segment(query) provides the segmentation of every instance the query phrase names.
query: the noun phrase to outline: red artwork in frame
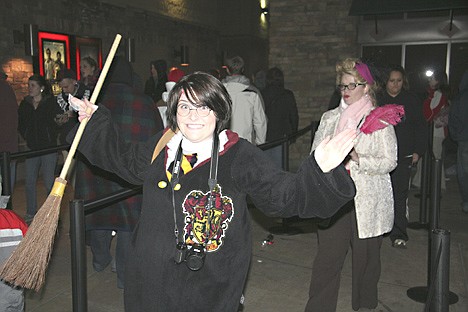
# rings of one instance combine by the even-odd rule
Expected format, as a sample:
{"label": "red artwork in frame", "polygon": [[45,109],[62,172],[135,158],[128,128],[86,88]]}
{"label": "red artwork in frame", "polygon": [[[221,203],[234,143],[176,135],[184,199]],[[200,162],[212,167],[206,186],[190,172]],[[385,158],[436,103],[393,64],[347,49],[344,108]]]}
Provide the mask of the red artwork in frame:
{"label": "red artwork in frame", "polygon": [[62,34],[39,31],[38,34],[39,66],[40,74],[45,77],[47,81],[53,82],[56,78],[57,72],[61,69],[66,68],[70,68],[70,39],[68,35]]}
{"label": "red artwork in frame", "polygon": [[81,69],[80,71],[81,61],[86,57],[90,57],[95,60],[99,68],[102,69],[102,54],[101,39],[93,38],[76,37],[76,71],[78,80],[82,79],[81,78]]}

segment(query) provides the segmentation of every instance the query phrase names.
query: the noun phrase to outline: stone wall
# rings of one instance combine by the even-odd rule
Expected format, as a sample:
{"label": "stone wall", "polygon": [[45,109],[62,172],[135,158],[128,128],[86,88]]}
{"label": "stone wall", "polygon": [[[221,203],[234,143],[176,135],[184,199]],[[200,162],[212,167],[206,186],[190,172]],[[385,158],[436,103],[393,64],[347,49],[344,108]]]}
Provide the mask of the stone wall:
{"label": "stone wall", "polygon": [[[337,60],[349,56],[358,56],[357,31],[357,18],[348,16],[351,0],[271,0],[267,2],[269,6],[269,22],[261,21],[259,0],[197,0],[197,6],[190,1],[128,0],[104,0],[100,1],[86,0],[3,0],[0,24],[0,64],[9,77],[19,100],[26,96],[26,80],[33,72],[33,57],[25,55],[24,42],[15,42],[14,34],[22,33],[24,24],[36,24],[40,30],[101,39],[103,56],[106,56],[116,33],[120,33],[126,38],[135,38],[135,57],[134,68],[144,81],[149,75],[149,61],[160,58],[166,59],[170,66],[178,66],[178,59],[173,52],[183,44],[190,47],[190,66],[183,69],[188,73],[220,66],[225,56],[242,55],[246,61],[246,75],[250,76],[258,70],[278,65],[284,72],[286,87],[294,91],[298,104],[301,128],[320,118],[326,108],[334,86],[334,65]],[[309,152],[311,138],[308,134],[291,146],[291,169],[295,167]]]}
{"label": "stone wall", "polygon": [[[357,18],[348,16],[351,0],[330,0],[326,1],[314,0],[275,0],[270,2],[270,46],[269,61],[270,67],[277,66],[283,70],[285,77],[285,86],[294,92],[298,106],[300,119],[299,128],[307,126],[314,120],[319,120],[322,113],[326,110],[335,85],[335,65],[336,61],[346,57],[359,57],[359,47],[357,43]],[[294,169],[306,156],[310,150],[311,136],[307,134],[291,146],[291,168]]]}
{"label": "stone wall", "polygon": [[[232,55],[240,53],[238,47],[249,47],[244,56],[250,65],[250,59],[256,57],[264,62],[263,66],[267,66],[267,38],[258,23],[259,5],[257,0],[235,0],[223,1],[197,0],[197,6],[193,1],[125,0],[105,0],[101,1],[87,0],[3,0],[0,24],[0,65],[9,76],[8,80],[17,91],[18,100],[22,99],[27,91],[25,81],[33,72],[33,57],[25,54],[24,42],[19,42],[18,38],[22,39],[23,24],[33,24],[38,26],[39,30],[93,38],[101,38],[103,58],[107,55],[116,33],[120,33],[125,38],[133,38],[135,42],[135,61],[132,66],[144,81],[149,77],[149,61],[161,58],[167,60],[169,66],[179,66],[179,58],[175,54],[182,44],[190,48],[190,66],[183,69],[188,73],[198,70],[208,70],[222,65],[223,55]],[[236,16],[231,8],[240,8],[240,13],[250,11],[250,15],[240,14]]]}

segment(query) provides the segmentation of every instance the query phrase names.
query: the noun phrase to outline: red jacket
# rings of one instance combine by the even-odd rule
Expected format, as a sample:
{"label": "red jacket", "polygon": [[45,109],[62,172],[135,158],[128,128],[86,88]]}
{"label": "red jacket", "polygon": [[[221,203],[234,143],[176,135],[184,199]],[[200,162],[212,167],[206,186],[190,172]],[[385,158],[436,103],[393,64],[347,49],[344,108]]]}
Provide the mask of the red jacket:
{"label": "red jacket", "polygon": [[22,233],[23,237],[26,233],[28,228],[28,226],[25,222],[21,217],[11,210],[5,209],[0,209],[0,230],[9,229],[20,229]]}
{"label": "red jacket", "polygon": [[424,116],[428,122],[432,121],[437,115],[443,107],[448,106],[448,100],[446,96],[442,93],[441,92],[441,97],[437,106],[431,109],[430,105],[435,93],[438,90],[430,89],[428,91],[428,96],[424,101],[423,106],[423,110]]}
{"label": "red jacket", "polygon": [[11,210],[1,208],[0,211],[0,263],[3,263],[10,255],[25,235],[28,228],[27,224],[16,213]]}

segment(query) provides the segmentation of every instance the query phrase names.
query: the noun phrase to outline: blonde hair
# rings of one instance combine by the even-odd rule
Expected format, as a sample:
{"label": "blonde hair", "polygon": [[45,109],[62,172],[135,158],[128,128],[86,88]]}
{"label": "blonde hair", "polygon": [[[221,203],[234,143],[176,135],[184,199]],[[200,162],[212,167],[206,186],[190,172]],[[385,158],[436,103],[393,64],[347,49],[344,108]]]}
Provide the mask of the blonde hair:
{"label": "blonde hair", "polygon": [[378,89],[378,86],[376,82],[372,84],[368,84],[367,82],[360,74],[356,69],[356,63],[364,63],[360,59],[354,58],[345,58],[347,59],[337,62],[336,67],[336,83],[337,85],[341,84],[342,77],[346,74],[350,75],[354,77],[357,83],[365,83],[368,88],[368,94],[375,107],[376,105],[376,93]]}

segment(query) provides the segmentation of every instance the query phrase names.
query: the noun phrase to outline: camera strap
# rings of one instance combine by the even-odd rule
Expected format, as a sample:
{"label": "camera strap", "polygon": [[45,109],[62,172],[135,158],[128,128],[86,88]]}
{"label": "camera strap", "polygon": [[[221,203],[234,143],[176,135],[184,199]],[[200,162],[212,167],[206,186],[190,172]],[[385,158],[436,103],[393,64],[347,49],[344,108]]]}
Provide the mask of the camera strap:
{"label": "camera strap", "polygon": [[207,225],[205,231],[205,240],[202,247],[206,247],[209,239],[209,234],[211,226],[211,219],[210,215],[211,215],[209,211],[215,207],[215,199],[213,194],[217,183],[217,175],[219,152],[219,137],[216,131],[213,135],[213,140],[211,160],[210,167],[210,175],[208,181],[209,190],[208,203],[206,207],[208,212],[208,216]]}
{"label": "camera strap", "polygon": [[213,140],[212,151],[210,167],[210,175],[208,180],[208,184],[210,191],[210,196],[211,196],[217,183],[217,171],[218,167],[219,149],[219,137],[217,133],[216,132],[213,136]]}
{"label": "camera strap", "polygon": [[179,232],[177,224],[176,210],[175,205],[175,189],[178,183],[179,179],[180,168],[182,159],[182,139],[177,150],[176,154],[173,167],[171,179],[172,197],[173,210],[174,224],[175,225],[174,230],[175,237],[176,241],[176,245],[179,244]]}
{"label": "camera strap", "polygon": [[[211,157],[210,164],[210,173],[208,181],[209,191],[209,195],[208,199],[207,210],[214,208],[214,197],[213,193],[215,189],[217,182],[217,175],[219,152],[219,136],[215,131],[213,134],[213,140]],[[181,163],[183,154],[182,147],[182,140],[176,153],[173,167],[171,180],[172,194],[173,213],[174,221],[174,232],[176,241],[176,245],[179,244],[179,230],[177,224],[176,210],[175,203],[175,189],[179,181]],[[203,246],[206,246],[207,242],[208,242],[209,230],[211,226],[211,219],[209,216],[207,226],[205,232],[205,241],[203,242]]]}

